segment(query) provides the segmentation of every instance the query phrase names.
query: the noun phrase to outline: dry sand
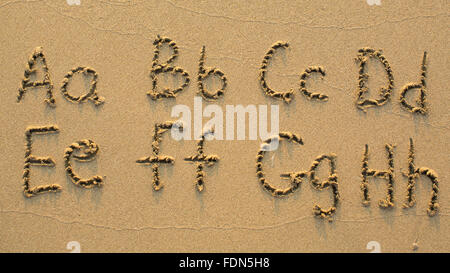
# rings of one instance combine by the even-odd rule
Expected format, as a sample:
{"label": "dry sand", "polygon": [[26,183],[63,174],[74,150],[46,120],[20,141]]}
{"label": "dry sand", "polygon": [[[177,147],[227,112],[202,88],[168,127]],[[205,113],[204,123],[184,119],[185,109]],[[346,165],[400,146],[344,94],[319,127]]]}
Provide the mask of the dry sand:
{"label": "dry sand", "polygon": [[[210,252],[370,252],[366,247],[370,241],[379,242],[382,252],[413,252],[442,252],[450,250],[450,205],[449,166],[450,137],[448,31],[450,8],[448,1],[382,1],[381,6],[370,6],[364,0],[322,3],[317,1],[277,2],[246,1],[245,7],[241,2],[215,1],[81,1],[81,5],[69,5],[64,1],[4,1],[0,2],[1,124],[0,252],[68,252],[66,245],[72,241],[80,242],[82,252]],[[182,160],[196,153],[196,140],[175,142],[166,134],[162,137],[161,154],[175,157],[174,165],[161,164],[160,174],[164,187],[159,191],[153,191],[151,167],[135,163],[140,158],[150,156],[154,123],[171,120],[170,111],[176,103],[193,107],[200,51],[206,45],[206,67],[218,67],[228,79],[224,94],[216,103],[225,109],[225,105],[280,104],[280,130],[296,133],[303,138],[304,146],[283,142],[280,149],[264,158],[265,177],[275,187],[287,187],[289,182],[280,179],[280,173],[308,170],[316,156],[334,152],[341,199],[332,222],[313,216],[314,203],[326,208],[332,205],[332,194],[330,188],[318,192],[307,178],[294,193],[282,198],[273,197],[259,183],[255,171],[255,160],[261,141],[214,141],[205,143],[205,154],[217,154],[221,159],[211,167],[206,167],[205,188],[200,194],[195,185],[195,165]],[[366,114],[356,107],[358,78],[357,50],[364,47],[381,49],[392,70],[394,85],[391,96],[383,106],[368,108]],[[153,84],[149,76],[154,50],[153,42],[158,34],[174,39],[180,49],[175,63],[190,74],[191,83],[174,99],[151,100],[146,94]],[[33,137],[33,155],[53,157],[55,168],[31,166],[30,185],[60,184],[60,193],[46,193],[27,199],[22,192],[26,127],[57,124],[60,133]],[[68,71],[79,66],[92,67],[98,74],[97,94],[105,98],[105,103],[97,107],[90,101],[79,104],[70,103],[61,92],[61,83]],[[19,104],[16,99],[28,58],[37,46],[42,46],[54,87],[55,109],[45,105],[45,88],[27,91]],[[438,212],[433,218],[426,215],[431,193],[431,181],[422,175],[416,182],[417,205],[409,209],[401,209],[406,197],[408,179],[400,173],[408,170],[409,137],[414,141],[416,167],[429,167],[439,175]],[[71,162],[75,172],[84,179],[98,174],[104,177],[104,187],[87,189],[75,185],[64,171],[64,151],[70,144],[83,139],[92,139],[100,148],[95,160],[85,163]],[[361,168],[365,144],[370,145],[369,169],[388,170],[386,144],[394,144],[394,208],[382,209],[377,201],[386,197],[388,182],[381,178],[368,178],[368,189],[372,200],[369,206],[363,206],[360,185],[362,181]],[[409,82],[419,82],[423,52],[427,51],[427,91],[428,115],[412,114],[400,105],[400,89]],[[292,102],[288,104],[265,95],[259,84],[259,71],[263,57],[276,41],[289,41],[289,49],[276,51],[268,66],[267,81],[274,90],[295,90]],[[326,72],[324,79],[313,73],[306,83],[308,90],[328,95],[328,101],[311,101],[300,92],[300,75],[308,66],[322,66]],[[378,98],[378,87],[387,85],[382,63],[371,61],[368,65],[370,98]],[[82,95],[87,84],[79,75],[73,77],[67,90],[76,96]],[[322,163],[317,174],[322,182],[327,175],[328,166]],[[414,102],[417,91],[411,91],[407,99]]]}

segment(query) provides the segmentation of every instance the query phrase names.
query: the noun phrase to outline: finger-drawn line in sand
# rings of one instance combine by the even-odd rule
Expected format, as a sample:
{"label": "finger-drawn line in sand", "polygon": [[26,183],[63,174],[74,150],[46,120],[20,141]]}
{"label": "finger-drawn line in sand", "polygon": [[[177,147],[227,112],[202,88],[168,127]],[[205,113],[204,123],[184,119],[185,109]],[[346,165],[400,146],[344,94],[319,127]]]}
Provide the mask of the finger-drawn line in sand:
{"label": "finger-drawn line in sand", "polygon": [[414,206],[416,202],[415,193],[415,181],[419,175],[424,175],[430,179],[432,183],[432,187],[431,198],[427,212],[429,216],[434,216],[438,212],[439,206],[438,201],[439,183],[437,173],[433,170],[426,167],[416,168],[414,161],[415,157],[413,140],[410,138],[409,152],[408,159],[408,173],[404,173],[402,174],[408,178],[407,192],[407,196],[405,202],[403,206],[405,208],[409,208]]}
{"label": "finger-drawn line in sand", "polygon": [[[30,88],[42,87],[46,87],[47,91],[47,97],[44,101],[50,106],[55,107],[55,100],[53,94],[53,84],[51,80],[45,56],[43,52],[43,47],[36,47],[31,55],[28,60],[24,73],[24,77],[21,82],[19,89],[19,93],[17,97],[17,102],[20,102],[25,94],[28,90]],[[36,80],[30,83],[30,76],[36,74],[36,67],[38,57],[42,61],[43,81]]]}
{"label": "finger-drawn line in sand", "polygon": [[159,170],[159,163],[173,164],[175,160],[173,156],[160,155],[160,148],[159,146],[162,140],[162,134],[167,131],[172,129],[174,125],[178,127],[179,130],[182,130],[182,124],[175,122],[167,121],[163,123],[156,123],[154,127],[154,131],[152,145],[152,151],[153,155],[148,157],[143,157],[135,161],[140,164],[152,165],[153,180],[152,181],[154,191],[159,191],[163,186],[163,185],[160,179]]}
{"label": "finger-drawn line in sand", "polygon": [[[290,46],[288,42],[280,41],[275,42],[264,56],[259,72],[260,85],[266,95],[273,98],[280,99],[289,104],[293,98],[294,94],[293,88],[288,91],[277,91],[270,88],[267,83],[266,77],[269,60],[273,58],[275,51],[281,48],[286,49]],[[300,75],[300,92],[310,99],[314,99],[322,101],[328,101],[328,96],[324,94],[318,93],[312,93],[307,90],[306,85],[306,79],[310,77],[312,73],[317,73],[321,74],[322,79],[325,75],[325,70],[320,66],[310,66],[305,69]]]}
{"label": "finger-drawn line in sand", "polygon": [[270,150],[269,147],[273,141],[280,142],[283,140],[287,140],[289,142],[298,144],[303,145],[303,141],[301,137],[293,133],[289,132],[280,132],[279,135],[268,139],[264,141],[259,150],[257,154],[256,161],[256,174],[259,181],[265,190],[266,190],[274,196],[284,196],[289,194],[295,191],[300,185],[303,181],[303,178],[307,176],[307,172],[294,172],[283,174],[281,176],[290,180],[291,184],[290,186],[282,189],[274,187],[266,180],[262,165],[262,163],[265,153]]}
{"label": "finger-drawn line in sand", "polygon": [[[268,183],[263,170],[262,163],[265,153],[270,150],[269,147],[273,141],[280,142],[284,139],[292,143],[303,145],[303,141],[300,136],[290,132],[280,132],[279,135],[265,140],[258,151],[256,159],[256,175],[263,188],[276,197],[286,196],[298,189],[304,178],[309,176],[309,178],[313,187],[318,190],[322,190],[331,186],[333,194],[333,205],[328,209],[322,209],[320,205],[314,203],[313,210],[313,215],[332,221],[331,217],[335,213],[340,197],[338,189],[338,177],[336,173],[336,154],[327,154],[319,156],[313,161],[309,171],[289,172],[280,174],[280,177],[290,179],[291,185],[285,188],[277,188]],[[315,172],[320,163],[325,159],[329,161],[330,167],[330,172],[328,178],[323,182],[319,182]]]}
{"label": "finger-drawn line in sand", "polygon": [[274,54],[277,49],[281,48],[285,49],[289,47],[289,43],[282,41],[278,41],[274,43],[264,57],[260,69],[259,78],[261,87],[267,96],[282,100],[289,104],[292,99],[294,91],[292,88],[288,91],[276,91],[270,88],[267,83],[266,78],[268,62],[272,58]]}
{"label": "finger-drawn line in sand", "polygon": [[[105,99],[104,97],[98,96],[97,91],[98,74],[93,68],[81,66],[71,69],[65,76],[62,82],[61,91],[64,97],[68,100],[74,103],[79,103],[83,102],[87,100],[91,100],[96,106],[104,103]],[[78,97],[70,95],[67,90],[68,85],[74,74],[80,72],[86,77],[91,74],[93,78],[90,84],[89,92],[83,95],[78,96]]]}
{"label": "finger-drawn line in sand", "polygon": [[[82,187],[87,188],[91,188],[95,186],[100,187],[103,185],[103,176],[96,175],[88,179],[83,179],[74,172],[70,162],[71,157],[78,161],[83,162],[90,161],[94,159],[99,149],[99,147],[93,140],[84,139],[79,141],[72,143],[69,147],[65,149],[64,154],[65,169],[72,182],[76,185]],[[75,150],[81,152],[78,154],[73,154]]]}
{"label": "finger-drawn line in sand", "polygon": [[[177,94],[187,87],[190,81],[189,74],[182,68],[177,66],[173,66],[169,65],[177,58],[179,52],[176,43],[169,38],[158,35],[157,34],[157,39],[153,43],[155,46],[154,54],[150,76],[152,80],[152,90],[148,91],[147,94],[153,100],[164,98],[175,98]],[[157,75],[164,73],[171,73],[174,77],[176,74],[180,74],[183,77],[184,81],[180,86],[172,90],[169,88],[163,88],[162,90],[158,90],[158,82]],[[159,57],[161,46],[162,48],[163,44],[168,44],[169,48],[173,50],[172,54],[165,63],[160,63]]]}
{"label": "finger-drawn line in sand", "polygon": [[49,192],[56,192],[62,189],[60,185],[56,184],[52,184],[37,186],[30,188],[30,173],[31,165],[54,167],[56,162],[50,157],[37,157],[32,154],[32,134],[42,134],[59,133],[59,127],[52,125],[48,126],[33,126],[27,127],[25,134],[26,140],[25,160],[23,176],[23,191],[25,196],[29,198],[38,194]]}
{"label": "finger-drawn line in sand", "polygon": [[[332,153],[330,154],[325,154],[317,157],[310,168],[309,175],[311,182],[314,188],[318,190],[322,190],[326,188],[331,187],[333,195],[333,202],[332,206],[328,209],[322,209],[320,205],[315,204],[313,210],[314,215],[319,217],[329,219],[327,220],[332,221],[331,217],[336,211],[340,198],[338,187],[338,177],[336,173],[336,155]],[[315,172],[320,163],[325,159],[329,161],[330,169],[329,175],[325,181],[320,183],[316,176]]]}
{"label": "finger-drawn line in sand", "polygon": [[[214,67],[212,68],[206,68],[204,65],[206,58],[205,46],[203,46],[201,50],[199,62],[199,66],[198,77],[197,79],[199,91],[198,91],[205,100],[216,100],[224,94],[224,91],[227,85],[227,79],[224,73],[220,70]],[[217,76],[221,80],[222,84],[220,88],[213,92],[208,91],[205,87],[203,81],[210,76]]]}
{"label": "finger-drawn line in sand", "polygon": [[[421,75],[419,83],[410,83],[404,86],[400,94],[400,102],[403,107],[412,113],[416,113],[425,115],[427,113],[426,100],[426,74],[427,70],[426,63],[427,52],[425,50],[423,57],[421,68]],[[417,100],[417,106],[413,106],[407,102],[405,97],[407,92],[413,89],[419,89],[419,96]]]}
{"label": "finger-drawn line in sand", "polygon": [[329,97],[325,94],[317,93],[312,93],[307,90],[306,85],[306,80],[310,77],[312,73],[318,73],[320,74],[322,78],[326,75],[324,70],[323,67],[319,66],[310,66],[301,74],[300,79],[301,77],[300,84],[300,90],[304,95],[310,99],[314,99],[322,101],[327,101]]}
{"label": "finger-drawn line in sand", "polygon": [[[280,177],[289,177],[293,182],[292,178],[300,178],[309,176],[309,178],[313,187],[318,190],[322,190],[331,186],[332,191],[333,195],[333,203],[331,207],[327,209],[323,209],[320,205],[314,203],[313,210],[313,214],[317,217],[324,219],[328,219],[331,223],[332,217],[335,213],[340,199],[340,196],[338,188],[338,177],[336,173],[336,155],[332,153],[318,156],[313,162],[309,171],[304,173],[304,171],[291,173],[282,173]],[[315,172],[320,163],[326,159],[329,161],[330,167],[330,172],[328,177],[325,181],[320,183],[316,177]]]}
{"label": "finger-drawn line in sand", "polygon": [[202,192],[204,188],[204,182],[205,172],[203,171],[205,162],[208,167],[212,166],[219,161],[219,156],[213,154],[211,155],[204,155],[204,143],[206,138],[214,134],[214,127],[203,132],[200,139],[197,142],[197,152],[194,156],[187,157],[183,160],[194,163],[196,166],[196,180],[195,180],[197,191]]}
{"label": "finger-drawn line in sand", "polygon": [[[355,60],[359,63],[359,68],[358,87],[356,104],[357,108],[365,112],[366,112],[367,108],[371,107],[384,105],[389,99],[394,86],[394,80],[391,67],[389,63],[385,57],[382,53],[382,50],[375,50],[371,48],[365,47],[358,50],[357,56]],[[367,68],[367,64],[370,58],[379,60],[383,65],[387,74],[388,82],[387,87],[382,87],[380,91],[380,98],[376,99],[365,99],[364,94],[368,92],[367,82],[370,74],[366,73]]]}
{"label": "finger-drawn line in sand", "polygon": [[386,144],[385,147],[387,153],[388,161],[388,170],[384,171],[371,169],[368,167],[369,153],[369,148],[367,143],[365,149],[362,160],[362,172],[361,170],[362,177],[362,181],[360,186],[362,193],[362,203],[365,207],[370,205],[370,200],[368,182],[368,177],[380,178],[384,178],[388,181],[386,198],[382,200],[379,200],[379,207],[384,208],[389,208],[394,207],[394,149],[395,146],[390,144]]}

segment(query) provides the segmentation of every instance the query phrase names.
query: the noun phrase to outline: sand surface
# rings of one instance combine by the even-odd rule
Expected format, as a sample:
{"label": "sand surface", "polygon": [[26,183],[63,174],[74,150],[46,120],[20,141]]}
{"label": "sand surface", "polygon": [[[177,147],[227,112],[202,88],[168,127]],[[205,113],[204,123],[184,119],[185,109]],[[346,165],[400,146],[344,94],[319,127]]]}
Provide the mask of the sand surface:
{"label": "sand surface", "polygon": [[[83,252],[369,252],[366,245],[371,241],[378,241],[382,252],[412,252],[413,243],[417,243],[419,252],[448,252],[450,248],[450,189],[449,162],[450,113],[448,32],[450,9],[449,1],[382,1],[382,5],[368,5],[366,1],[319,1],[276,2],[246,1],[245,6],[237,1],[95,1],[81,0],[81,5],[68,5],[66,1],[1,1],[0,6],[0,67],[1,182],[0,199],[0,252],[68,252],[67,243],[78,241]],[[274,186],[285,187],[289,182],[280,179],[280,173],[307,170],[318,155],[336,153],[336,168],[341,199],[332,222],[313,216],[314,203],[326,208],[332,205],[331,188],[317,191],[307,178],[294,193],[282,198],[275,198],[261,186],[256,175],[256,157],[261,141],[253,140],[205,142],[205,153],[219,155],[220,161],[206,170],[205,189],[200,194],[195,187],[195,166],[182,160],[196,152],[196,140],[176,142],[167,134],[162,137],[161,154],[175,157],[173,166],[161,165],[160,173],[164,188],[156,193],[152,188],[152,167],[137,164],[135,160],[151,155],[152,136],[155,123],[171,120],[170,113],[175,104],[184,104],[193,107],[201,46],[206,46],[206,66],[220,68],[229,80],[224,96],[215,102],[224,109],[226,105],[263,105],[278,104],[280,108],[280,130],[293,132],[303,137],[303,146],[283,142],[279,150],[266,155],[263,162],[266,178]],[[358,50],[364,47],[382,50],[392,69],[394,84],[391,97],[383,106],[368,108],[366,114],[356,107],[359,65],[355,60]],[[179,55],[174,64],[189,72],[191,83],[174,99],[151,100],[145,93],[153,87],[149,76],[154,50],[153,42],[158,34],[173,39],[179,47]],[[25,198],[22,187],[27,126],[58,125],[59,134],[33,136],[33,155],[53,157],[56,167],[31,167],[31,185],[60,184],[62,191]],[[69,103],[60,90],[65,74],[77,66],[93,67],[98,73],[97,93],[105,98],[105,104],[96,106],[90,101],[79,104]],[[27,91],[19,104],[16,100],[29,56],[39,45],[43,48],[54,89],[55,109],[45,105],[45,88]],[[370,148],[369,168],[383,170],[388,168],[385,144],[394,144],[394,208],[380,209],[377,201],[386,197],[388,180],[369,178],[370,207],[363,206],[360,187],[362,158],[366,143]],[[96,159],[86,163],[72,162],[73,169],[82,177],[105,176],[103,188],[84,189],[75,185],[64,171],[64,151],[70,144],[83,139],[91,139],[100,147]],[[408,171],[409,137],[414,141],[416,166],[432,168],[439,177],[438,213],[432,217],[426,215],[431,192],[431,181],[423,175],[416,182],[417,205],[403,210],[408,180],[401,172]],[[405,84],[419,81],[423,52],[427,51],[427,91],[428,115],[412,114],[400,106],[400,91]],[[267,80],[272,88],[280,91],[297,90],[290,104],[266,96],[259,85],[259,71],[264,55],[276,41],[289,41],[289,49],[277,51],[270,62]],[[324,79],[314,75],[306,82],[309,90],[329,95],[327,102],[309,100],[299,92],[300,73],[308,67],[321,65],[326,72]],[[383,66],[375,61],[368,64],[370,98],[378,98],[378,88],[387,83]],[[88,83],[79,75],[73,77],[69,91],[77,96],[84,93]],[[328,166],[322,163],[318,170],[320,180],[327,178]],[[418,92],[412,90],[407,99],[414,104]]]}

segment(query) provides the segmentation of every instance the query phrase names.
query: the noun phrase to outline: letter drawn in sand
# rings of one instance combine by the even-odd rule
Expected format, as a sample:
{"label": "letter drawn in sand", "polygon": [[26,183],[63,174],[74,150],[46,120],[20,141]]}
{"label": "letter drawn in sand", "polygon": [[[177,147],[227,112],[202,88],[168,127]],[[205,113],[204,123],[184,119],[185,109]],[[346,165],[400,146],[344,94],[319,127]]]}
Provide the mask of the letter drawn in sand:
{"label": "letter drawn in sand", "polygon": [[300,84],[300,90],[304,95],[310,99],[314,99],[322,101],[326,101],[328,100],[328,96],[324,94],[318,93],[312,93],[307,90],[306,85],[306,80],[310,77],[312,73],[318,73],[320,74],[322,78],[326,75],[324,70],[323,67],[319,66],[310,66],[301,74],[300,79],[301,77]]}
{"label": "letter drawn in sand", "polygon": [[182,130],[182,125],[171,121],[162,123],[156,123],[154,129],[153,139],[152,144],[152,151],[153,155],[148,157],[144,157],[137,160],[136,162],[142,164],[151,165],[153,174],[153,187],[155,191],[159,190],[164,186],[160,180],[159,171],[159,163],[173,164],[175,160],[173,156],[159,155],[160,149],[159,145],[161,142],[162,134],[167,131],[172,129],[173,126],[177,126],[177,129]]}
{"label": "letter drawn in sand", "polygon": [[[400,94],[400,102],[403,107],[409,111],[413,113],[425,114],[427,113],[426,102],[426,74],[427,70],[426,63],[427,52],[424,52],[421,69],[421,75],[419,83],[410,83],[404,86]],[[407,102],[405,97],[406,93],[413,89],[419,89],[419,96],[417,100],[417,106],[413,106]]]}
{"label": "letter drawn in sand", "polygon": [[[227,79],[222,71],[216,68],[205,68],[205,65],[204,65],[206,58],[205,46],[203,46],[201,52],[199,62],[199,66],[198,77],[197,79],[199,91],[198,91],[205,100],[216,100],[224,94],[224,91],[227,85]],[[222,84],[221,88],[220,88],[214,92],[211,92],[206,89],[203,81],[210,76],[216,76],[221,80]]]}
{"label": "letter drawn in sand", "polygon": [[[367,47],[358,50],[356,60],[359,64],[358,88],[356,105],[358,109],[360,109],[365,112],[367,108],[371,107],[384,105],[389,99],[394,86],[394,80],[391,67],[381,50],[375,50]],[[375,59],[381,62],[384,67],[387,74],[388,81],[386,87],[382,87],[380,91],[380,98],[376,99],[368,99],[364,98],[364,94],[368,92],[367,82],[369,78],[369,74],[366,72],[369,59]]]}
{"label": "letter drawn in sand", "polygon": [[[315,204],[313,208],[313,215],[332,221],[331,215],[332,217],[336,211],[336,210],[340,197],[338,189],[338,181],[336,171],[336,154],[322,155],[316,158],[309,171],[289,172],[280,174],[280,177],[289,179],[291,183],[291,186],[281,189],[275,187],[268,183],[263,172],[262,163],[264,156],[267,151],[273,150],[271,147],[275,141],[277,147],[281,140],[285,139],[293,143],[303,145],[303,141],[300,136],[290,132],[280,132],[279,135],[268,139],[264,141],[257,155],[256,166],[256,174],[263,188],[276,197],[285,196],[293,192],[298,189],[304,178],[309,176],[313,187],[318,190],[322,190],[331,186],[333,194],[333,205],[328,209],[322,209],[320,205]],[[330,164],[330,172],[326,181],[320,183],[315,173],[318,166],[326,158]]]}
{"label": "letter drawn in sand", "polygon": [[[312,165],[310,169],[309,174],[313,187],[318,190],[322,190],[331,186],[332,191],[333,195],[333,205],[328,209],[322,209],[320,205],[316,204],[314,205],[313,212],[315,216],[323,218],[327,218],[329,221],[333,221],[331,217],[336,211],[340,198],[338,187],[338,177],[336,173],[336,155],[331,153],[322,155],[316,158]],[[325,159],[329,161],[330,169],[329,175],[327,179],[323,182],[319,182],[319,179],[317,178],[315,173],[317,168],[320,164]]]}
{"label": "letter drawn in sand", "polygon": [[[74,172],[70,162],[71,157],[78,161],[83,162],[94,160],[99,148],[97,144],[91,140],[84,139],[73,143],[67,148],[66,148],[64,153],[65,169],[67,174],[75,185],[80,186],[86,188],[91,188],[95,186],[101,187],[103,184],[103,177],[96,175],[88,179],[83,179]],[[75,151],[79,151],[79,154],[74,154]]]}
{"label": "letter drawn in sand", "polygon": [[268,183],[265,177],[263,170],[262,163],[265,153],[268,151],[274,150],[270,147],[274,144],[278,146],[280,142],[284,139],[292,143],[303,145],[303,141],[300,136],[289,132],[280,132],[278,136],[275,136],[264,141],[259,150],[256,159],[256,173],[257,177],[263,188],[276,197],[285,196],[295,191],[300,185],[303,181],[303,178],[307,176],[307,172],[294,172],[281,174],[281,177],[290,179],[291,185],[283,189],[277,188]]}
{"label": "letter drawn in sand", "polygon": [[[26,92],[29,88],[44,87],[47,89],[47,97],[44,101],[49,105],[53,107],[55,106],[55,100],[53,96],[53,84],[51,80],[45,56],[44,56],[42,47],[38,47],[34,49],[33,54],[29,57],[24,73],[24,77],[21,82],[19,89],[19,93],[17,97],[17,102],[21,101]],[[30,76],[36,73],[36,66],[38,57],[42,62],[43,80],[41,81],[37,80],[30,83]]]}
{"label": "letter drawn in sand", "polygon": [[289,45],[287,42],[279,41],[274,43],[264,57],[261,65],[260,70],[259,78],[261,87],[267,96],[283,100],[284,102],[289,103],[292,99],[294,91],[293,89],[284,92],[276,91],[270,88],[267,83],[266,78],[268,62],[273,56],[276,50],[280,48],[284,48],[285,49],[289,47]]}
{"label": "letter drawn in sand", "polygon": [[394,145],[388,144],[387,143],[385,147],[387,152],[388,158],[388,170],[384,171],[376,170],[368,168],[369,150],[368,146],[366,143],[364,153],[362,161],[362,178],[361,189],[363,198],[362,202],[364,206],[368,206],[370,203],[370,199],[368,185],[368,177],[372,176],[386,179],[388,182],[388,186],[386,199],[379,200],[379,206],[383,208],[390,208],[394,206],[394,198],[393,194],[394,190],[394,161],[393,157],[394,153]]}
{"label": "letter drawn in sand", "polygon": [[32,134],[43,134],[58,133],[59,129],[57,126],[51,125],[49,126],[32,126],[27,128],[25,133],[26,141],[25,160],[23,176],[23,192],[26,197],[31,197],[37,194],[48,192],[55,192],[61,190],[61,186],[57,184],[53,184],[38,186],[30,188],[30,173],[31,165],[54,167],[56,162],[50,157],[37,157],[32,154]]}
{"label": "letter drawn in sand", "polygon": [[[178,48],[175,42],[168,38],[162,37],[158,35],[156,40],[154,42],[155,47],[154,54],[150,76],[152,80],[152,90],[148,91],[147,93],[151,98],[153,100],[164,98],[175,98],[177,94],[187,87],[190,81],[189,75],[183,68],[176,66],[169,65],[177,58],[178,54]],[[158,81],[157,76],[163,73],[171,73],[174,77],[176,74],[180,74],[183,77],[184,81],[178,88],[172,90],[169,88],[164,88],[161,90],[158,89]],[[173,53],[165,63],[160,63],[159,57],[160,51],[163,44],[167,44],[173,51]]]}
{"label": "letter drawn in sand", "polygon": [[[61,91],[64,97],[68,100],[74,103],[79,103],[83,102],[87,100],[91,100],[95,105],[99,105],[104,103],[104,97],[98,96],[97,91],[98,73],[94,69],[89,67],[80,66],[70,70],[65,76],[62,82]],[[90,74],[93,76],[88,93],[77,97],[70,95],[67,89],[69,83],[74,74],[80,72],[86,77]]]}
{"label": "letter drawn in sand", "polygon": [[198,192],[202,192],[204,188],[204,182],[205,172],[203,171],[205,162],[209,167],[215,163],[219,161],[219,157],[216,155],[204,155],[204,143],[206,138],[214,134],[214,129],[209,129],[202,133],[200,140],[197,141],[197,154],[186,158],[183,160],[192,162],[196,164],[196,185]]}
{"label": "letter drawn in sand", "polygon": [[408,177],[407,196],[406,201],[403,206],[405,208],[409,208],[414,206],[416,202],[415,193],[415,181],[419,175],[424,175],[430,179],[432,183],[432,189],[431,198],[427,212],[429,216],[434,216],[438,212],[439,206],[438,201],[437,203],[439,188],[439,183],[437,173],[433,170],[429,168],[425,167],[417,168],[415,166],[414,159],[415,157],[413,140],[410,137],[410,143],[408,161],[408,173],[403,173],[404,176]]}

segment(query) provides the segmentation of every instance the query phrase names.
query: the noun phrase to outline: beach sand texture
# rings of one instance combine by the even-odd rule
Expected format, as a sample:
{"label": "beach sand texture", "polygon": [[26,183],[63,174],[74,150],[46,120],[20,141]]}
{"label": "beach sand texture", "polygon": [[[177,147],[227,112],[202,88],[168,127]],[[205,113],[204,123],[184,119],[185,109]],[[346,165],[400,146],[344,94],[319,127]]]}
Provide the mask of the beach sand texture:
{"label": "beach sand texture", "polygon": [[[370,252],[369,241],[378,242],[382,252],[450,252],[450,161],[449,24],[450,6],[448,1],[381,1],[381,5],[370,5],[365,1],[245,1],[149,1],[133,0],[87,1],[17,1],[1,0],[0,5],[0,67],[1,182],[0,199],[0,252],[69,252],[66,245],[72,241],[80,242],[81,252]],[[306,177],[291,194],[274,197],[258,180],[256,162],[262,140],[204,141],[204,154],[218,157],[212,166],[204,165],[202,192],[196,180],[196,163],[184,160],[197,154],[198,141],[192,140],[174,141],[167,132],[161,135],[158,154],[174,158],[172,164],[159,163],[161,190],[154,190],[152,166],[135,162],[151,155],[155,124],[171,121],[172,106],[183,104],[193,109],[194,98],[198,93],[197,77],[200,55],[203,45],[205,49],[204,67],[219,69],[227,79],[223,94],[203,101],[203,107],[215,103],[225,111],[226,105],[279,105],[279,131],[294,133],[302,138],[303,144],[283,140],[278,151],[265,153],[262,162],[265,180],[276,188],[289,188],[290,180],[280,178],[280,174],[308,171],[318,156],[333,154],[339,194],[337,208],[323,217],[314,216],[316,203],[325,210],[333,206],[333,191],[331,185],[321,190]],[[153,99],[146,93],[152,89],[151,69],[157,35],[172,39],[178,47],[178,56],[171,64],[182,69],[175,81],[172,76],[156,75],[160,81],[176,87],[183,83],[182,72],[189,74],[190,82],[172,98]],[[29,165],[29,189],[42,185],[57,184],[60,190],[26,197],[23,191],[24,157],[27,150],[26,130],[42,126],[58,126],[49,134],[32,134],[32,156],[52,158],[55,167]],[[45,86],[27,89],[18,103],[19,88],[32,53],[44,55],[53,89],[51,99]],[[290,46],[273,51],[263,78],[272,90],[291,93],[289,103],[267,95],[259,83],[263,58],[277,41],[287,42]],[[370,78],[363,84],[370,90],[361,97],[382,100],[367,108],[358,99],[361,60],[376,55],[379,49],[385,64],[371,57],[363,68]],[[401,104],[401,91],[409,83],[421,84],[422,62],[426,50],[425,100],[421,100],[418,89],[412,89],[403,96],[409,104],[419,108],[424,101],[425,114]],[[319,182],[323,182],[331,172],[327,158],[314,170]],[[415,206],[405,209],[408,181],[415,181]],[[410,149],[410,137],[414,147],[414,166],[408,180]],[[205,83],[207,90],[222,88],[218,77]],[[44,79],[44,74],[40,60],[37,73],[30,81]],[[172,53],[164,47],[159,56],[162,63]],[[94,79],[96,86],[90,97],[83,98]],[[433,184],[437,199],[429,213]],[[66,161],[79,179],[65,173]],[[77,161],[76,156],[84,157],[77,147],[82,147],[88,162]],[[379,91],[382,86],[389,93],[384,100]],[[363,166],[366,143],[368,147],[366,170]],[[390,71],[393,81],[390,89],[386,69]],[[427,176],[437,174],[438,186]],[[374,179],[372,170],[385,171]],[[364,202],[364,191],[370,196],[370,202]],[[307,95],[303,90],[328,96]],[[35,163],[52,164],[51,159]],[[319,65],[326,76],[320,76]],[[392,153],[392,166],[387,160]]]}

